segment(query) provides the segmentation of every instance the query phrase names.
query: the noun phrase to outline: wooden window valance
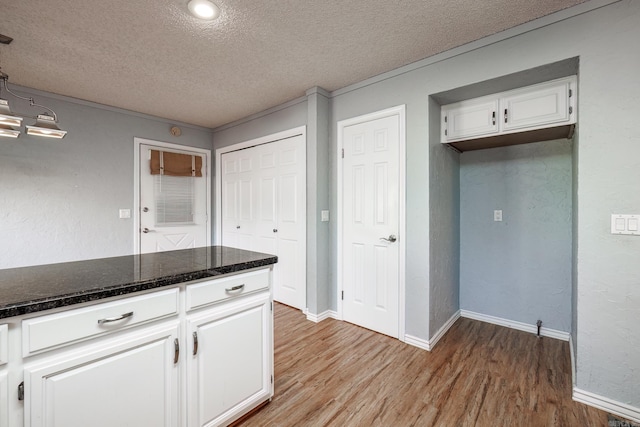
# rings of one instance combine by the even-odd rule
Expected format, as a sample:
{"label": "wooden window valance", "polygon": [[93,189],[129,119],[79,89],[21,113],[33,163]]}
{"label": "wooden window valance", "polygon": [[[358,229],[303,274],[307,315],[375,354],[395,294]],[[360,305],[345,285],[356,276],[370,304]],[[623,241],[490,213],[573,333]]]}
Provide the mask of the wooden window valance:
{"label": "wooden window valance", "polygon": [[151,156],[150,163],[151,175],[187,176],[202,177],[202,157],[184,154],[154,150],[151,150]]}

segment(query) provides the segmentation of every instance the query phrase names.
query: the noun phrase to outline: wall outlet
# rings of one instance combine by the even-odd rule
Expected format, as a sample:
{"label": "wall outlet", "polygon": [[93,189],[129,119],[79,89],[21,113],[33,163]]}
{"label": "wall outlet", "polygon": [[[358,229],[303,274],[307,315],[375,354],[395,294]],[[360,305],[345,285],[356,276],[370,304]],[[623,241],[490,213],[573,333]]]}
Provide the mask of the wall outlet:
{"label": "wall outlet", "polygon": [[502,211],[503,210],[494,210],[494,221],[499,222],[503,220]]}
{"label": "wall outlet", "polygon": [[131,213],[130,209],[120,209],[119,212],[119,218],[122,219],[126,219],[131,218]]}
{"label": "wall outlet", "polygon": [[321,213],[321,221],[324,222],[328,222],[329,220],[329,210],[322,210]]}

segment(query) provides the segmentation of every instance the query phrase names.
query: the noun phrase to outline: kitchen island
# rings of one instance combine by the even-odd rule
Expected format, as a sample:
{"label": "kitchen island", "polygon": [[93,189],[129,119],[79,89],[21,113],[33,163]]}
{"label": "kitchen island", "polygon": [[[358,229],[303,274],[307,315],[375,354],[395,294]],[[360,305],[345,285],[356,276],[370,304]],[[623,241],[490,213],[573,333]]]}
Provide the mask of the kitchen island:
{"label": "kitchen island", "polygon": [[269,399],[273,395],[272,265],[278,261],[275,256],[219,246],[0,270],[0,427],[137,425],[142,426],[211,426],[228,424]]}

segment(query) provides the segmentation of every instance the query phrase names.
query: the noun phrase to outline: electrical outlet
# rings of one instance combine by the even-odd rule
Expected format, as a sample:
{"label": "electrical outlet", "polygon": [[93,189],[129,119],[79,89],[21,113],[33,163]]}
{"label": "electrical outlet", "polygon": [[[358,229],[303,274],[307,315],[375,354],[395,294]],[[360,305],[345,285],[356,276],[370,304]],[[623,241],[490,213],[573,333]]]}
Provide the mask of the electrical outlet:
{"label": "electrical outlet", "polygon": [[120,209],[119,212],[119,218],[122,219],[126,219],[131,218],[131,213],[130,209]]}
{"label": "electrical outlet", "polygon": [[503,220],[503,214],[502,210],[494,210],[494,221],[499,222]]}

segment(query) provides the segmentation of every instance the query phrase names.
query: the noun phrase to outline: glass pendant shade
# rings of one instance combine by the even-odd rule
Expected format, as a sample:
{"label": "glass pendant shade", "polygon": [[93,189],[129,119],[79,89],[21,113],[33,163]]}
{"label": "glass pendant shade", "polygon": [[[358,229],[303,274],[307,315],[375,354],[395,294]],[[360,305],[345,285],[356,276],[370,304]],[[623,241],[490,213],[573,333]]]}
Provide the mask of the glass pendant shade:
{"label": "glass pendant shade", "polygon": [[8,137],[15,138],[19,137],[21,131],[13,129],[11,126],[0,123],[0,137]]}
{"label": "glass pendant shade", "polygon": [[38,115],[35,125],[31,126],[27,125],[26,127],[28,135],[40,136],[60,139],[64,137],[67,133],[59,128],[54,118],[48,115],[44,114],[42,115]]}
{"label": "glass pendant shade", "polygon": [[13,115],[9,107],[8,100],[0,99],[0,125],[13,126],[20,126],[23,118]]}

